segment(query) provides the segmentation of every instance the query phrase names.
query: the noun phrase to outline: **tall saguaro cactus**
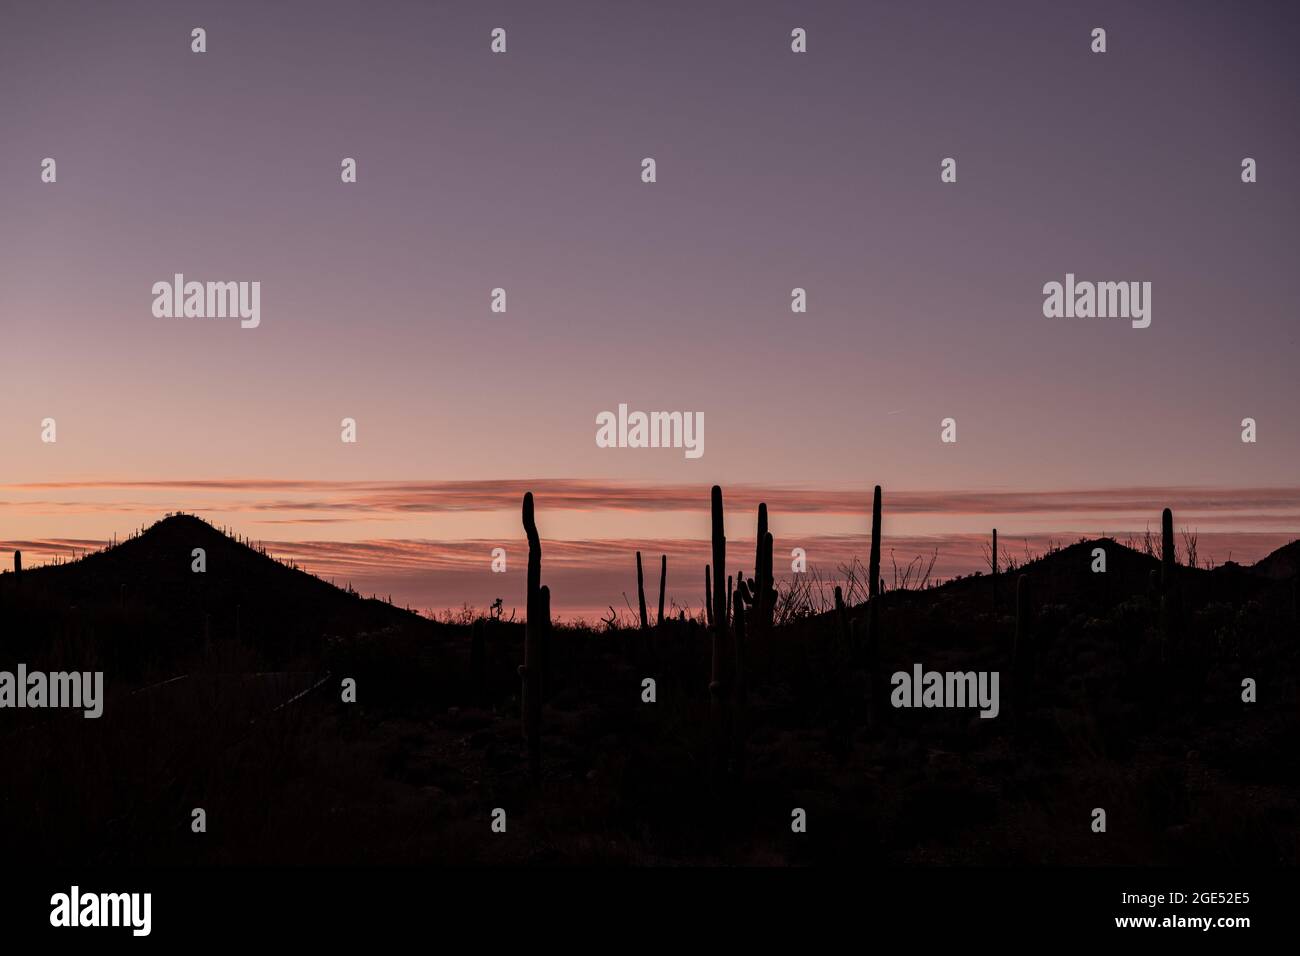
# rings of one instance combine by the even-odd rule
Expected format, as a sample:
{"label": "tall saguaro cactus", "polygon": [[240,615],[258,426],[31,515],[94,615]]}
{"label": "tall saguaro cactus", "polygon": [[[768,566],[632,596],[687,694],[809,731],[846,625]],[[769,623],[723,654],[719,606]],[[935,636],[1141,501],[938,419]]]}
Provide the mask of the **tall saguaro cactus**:
{"label": "tall saguaro cactus", "polygon": [[643,572],[641,551],[636,551],[637,580],[637,586],[639,605],[639,616],[641,630],[648,629],[647,611],[645,598]]}
{"label": "tall saguaro cactus", "polygon": [[765,503],[759,503],[755,566],[752,601],[754,613],[753,630],[758,631],[771,629],[775,607],[775,595],[773,568],[773,538],[768,528],[768,511]]}
{"label": "tall saguaro cactus", "polygon": [[707,626],[712,629],[714,622],[714,609],[711,591],[712,591],[711,580],[710,566],[706,564],[704,571],[705,583],[705,605]]}
{"label": "tall saguaro cactus", "polygon": [[1166,507],[1162,513],[1160,618],[1164,656],[1171,657],[1177,653],[1178,623],[1178,596],[1174,576],[1174,570],[1176,563],[1172,510]]}
{"label": "tall saguaro cactus", "polygon": [[777,595],[774,585],[773,567],[773,537],[768,528],[768,515],[766,503],[759,503],[755,560],[753,576],[746,579],[741,571],[737,573],[737,591],[750,610],[747,620],[753,634],[770,629],[773,621]]}
{"label": "tall saguaro cactus", "polygon": [[728,750],[726,728],[726,679],[724,671],[728,622],[728,604],[732,601],[730,581],[726,574],[726,546],[724,530],[723,505],[721,487],[714,485],[711,492],[711,516],[712,534],[714,625],[712,633],[710,684],[711,766],[715,785],[721,780]]}
{"label": "tall saguaro cactus", "polygon": [[881,527],[882,501],[881,486],[876,485],[874,489],[872,517],[872,534],[869,567],[869,598],[875,598],[879,592],[880,567]]}
{"label": "tall saguaro cactus", "polygon": [[524,737],[528,744],[530,771],[534,779],[540,778],[540,737],[542,710],[542,660],[545,622],[544,617],[549,608],[549,589],[544,600],[540,583],[541,559],[541,544],[535,521],[532,492],[526,492],[523,499],[522,515],[529,546],[527,581],[524,663],[519,669],[522,680],[521,712]]}
{"label": "tall saguaro cactus", "polygon": [[14,563],[15,583],[16,585],[21,583],[22,571],[22,554],[21,550],[15,550],[14,555]]}
{"label": "tall saguaro cactus", "polygon": [[[712,590],[713,614],[715,630],[725,630],[728,616],[727,604],[729,599],[726,572],[726,543],[724,527],[723,501],[721,487],[714,485],[711,491],[711,533],[713,566],[713,586]],[[715,641],[714,662],[715,675],[720,670],[720,644]]]}

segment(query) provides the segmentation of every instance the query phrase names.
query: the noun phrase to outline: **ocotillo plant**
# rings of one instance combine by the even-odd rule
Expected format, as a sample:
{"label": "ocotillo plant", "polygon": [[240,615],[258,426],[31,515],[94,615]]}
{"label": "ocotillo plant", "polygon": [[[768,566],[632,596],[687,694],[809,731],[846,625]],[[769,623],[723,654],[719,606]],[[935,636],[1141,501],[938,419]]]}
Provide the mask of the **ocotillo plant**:
{"label": "ocotillo plant", "polygon": [[648,628],[647,612],[645,599],[642,560],[641,552],[637,550],[636,555],[637,577],[637,586],[639,605],[640,626],[643,631]]}
{"label": "ocotillo plant", "polygon": [[659,589],[659,598],[657,622],[657,626],[661,627],[664,623],[665,598],[666,584],[666,555],[661,555],[661,573]]}
{"label": "ocotillo plant", "polygon": [[714,622],[714,610],[711,592],[711,584],[710,567],[706,564],[705,571],[705,605],[707,626],[712,629]]}
{"label": "ocotillo plant", "polygon": [[535,522],[533,496],[529,491],[523,498],[523,522],[529,545],[527,580],[524,662],[519,669],[522,681],[521,710],[523,733],[528,743],[530,771],[535,780],[540,777],[541,676],[541,661],[543,634],[543,613],[540,580],[541,556],[540,539]]}
{"label": "ocotillo plant", "polygon": [[878,484],[874,489],[872,519],[872,534],[869,567],[869,598],[874,598],[879,592],[878,583],[880,579],[881,514],[882,509],[881,494],[881,488]]}

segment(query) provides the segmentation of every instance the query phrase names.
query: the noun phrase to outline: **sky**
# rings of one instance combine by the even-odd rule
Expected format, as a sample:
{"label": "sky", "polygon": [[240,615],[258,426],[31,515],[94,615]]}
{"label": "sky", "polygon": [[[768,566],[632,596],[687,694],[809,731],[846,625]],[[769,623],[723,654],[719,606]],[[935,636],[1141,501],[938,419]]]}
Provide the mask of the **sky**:
{"label": "sky", "polygon": [[[1300,227],[1296,176],[1299,12],[1285,3],[728,3],[13,3],[0,9],[0,546],[39,564],[185,509],[263,541],[315,571],[424,609],[521,600],[522,579],[489,571],[493,546],[524,558],[518,498],[534,489],[559,613],[619,608],[635,586],[633,551],[669,554],[670,594],[682,605],[700,605],[711,484],[728,490],[728,536],[752,555],[753,506],[768,499],[779,557],[798,545],[825,571],[865,551],[872,485],[885,487],[887,541],[903,560],[938,549],[942,576],[978,568],[988,528],[1038,549],[1090,533],[1139,534],[1169,505],[1218,559],[1254,560],[1300,533],[1300,435],[1293,280]],[[1070,274],[1092,281],[1150,281],[1153,322],[1044,318],[1042,285]],[[153,316],[151,287],[179,272],[196,281],[260,281],[261,323]],[[596,414],[619,407],[704,413],[705,451],[596,447]],[[357,159],[357,183],[340,182],[342,158]],[[792,288],[807,289],[808,312],[791,313]],[[1258,441],[1240,441],[1242,418],[1257,419]],[[207,52],[191,53],[191,29],[207,30]],[[1091,53],[1091,30],[1107,29],[1107,52]],[[790,51],[793,28],[807,30],[807,54]],[[494,287],[507,289],[507,312],[488,309]],[[940,421],[957,420],[957,442],[940,442]],[[507,53],[490,52],[494,27],[507,30]],[[1258,182],[1240,181],[1245,156],[1258,161]],[[357,442],[339,441],[343,418],[357,420]],[[940,182],[943,158],[957,160],[957,182]],[[642,158],[655,158],[657,182],[641,182]],[[41,182],[43,158],[57,160],[57,182]],[[43,419],[56,419],[57,442],[41,441]]]}

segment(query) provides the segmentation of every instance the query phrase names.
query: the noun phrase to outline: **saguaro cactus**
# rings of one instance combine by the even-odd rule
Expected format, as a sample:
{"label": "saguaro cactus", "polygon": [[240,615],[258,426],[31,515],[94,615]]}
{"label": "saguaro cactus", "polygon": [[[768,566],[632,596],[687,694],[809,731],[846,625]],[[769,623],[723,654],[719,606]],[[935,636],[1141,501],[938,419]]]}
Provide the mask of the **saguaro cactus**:
{"label": "saguaro cactus", "polygon": [[872,517],[872,534],[869,567],[869,598],[875,598],[879,592],[880,570],[881,523],[882,502],[881,486],[876,485],[874,489]]}
{"label": "saguaro cactus", "polygon": [[659,600],[658,607],[657,626],[662,626],[664,622],[665,599],[666,583],[666,555],[661,555],[661,572],[659,590]]}
{"label": "saguaro cactus", "polygon": [[714,628],[712,633],[710,690],[710,720],[711,726],[712,772],[715,786],[721,776],[728,750],[726,742],[726,706],[725,647],[728,630],[728,605],[732,600],[730,579],[725,573],[726,549],[724,530],[722,492],[716,484],[712,489],[711,498],[713,573]]}
{"label": "saguaro cactus", "polygon": [[519,669],[522,681],[521,711],[523,732],[528,744],[530,771],[535,780],[540,777],[540,736],[542,709],[541,667],[544,621],[542,590],[540,583],[541,553],[540,539],[535,522],[533,495],[528,491],[523,498],[523,522],[529,545],[527,580],[524,664]]}
{"label": "saguaro cactus", "polygon": [[714,622],[714,609],[711,592],[712,590],[710,568],[706,563],[704,578],[705,576],[705,605],[707,626],[712,629]]}
{"label": "saguaro cactus", "polygon": [[765,596],[762,611],[762,628],[767,629],[772,628],[777,598],[777,591],[774,585],[773,562],[774,539],[770,531],[764,535],[764,570]]}
{"label": "saguaro cactus", "polygon": [[641,551],[636,551],[637,578],[637,589],[638,593],[640,626],[643,631],[648,628],[647,612],[644,589],[643,571]]}
{"label": "saguaro cactus", "polygon": [[21,550],[15,550],[14,555],[14,563],[15,583],[16,585],[21,583],[22,570],[22,554]]}
{"label": "saguaro cactus", "polygon": [[751,606],[753,610],[753,630],[758,631],[770,628],[775,606],[775,590],[773,584],[773,559],[772,555],[773,541],[772,536],[768,529],[768,511],[765,503],[759,503],[754,577],[751,588]]}
{"label": "saguaro cactus", "polygon": [[[714,485],[711,491],[711,533],[713,566],[713,590],[712,597],[714,610],[713,615],[716,629],[726,629],[727,613],[728,592],[725,568],[726,560],[726,542],[724,528],[723,501],[721,487]],[[715,673],[718,668],[718,654],[715,649]]]}
{"label": "saguaro cactus", "polygon": [[1162,513],[1161,562],[1161,588],[1160,607],[1161,629],[1163,642],[1162,655],[1167,658],[1177,654],[1178,621],[1178,595],[1173,571],[1176,566],[1172,511],[1166,507]]}

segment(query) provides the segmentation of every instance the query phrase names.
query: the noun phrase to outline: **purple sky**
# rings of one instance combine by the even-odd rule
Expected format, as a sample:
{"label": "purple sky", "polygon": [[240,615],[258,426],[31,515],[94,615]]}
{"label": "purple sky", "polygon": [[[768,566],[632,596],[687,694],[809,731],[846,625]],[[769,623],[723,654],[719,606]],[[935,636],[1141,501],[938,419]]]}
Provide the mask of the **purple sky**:
{"label": "purple sky", "polygon": [[[145,480],[517,481],[567,479],[695,486],[703,509],[709,484],[854,489],[946,492],[1132,488],[1290,488],[1300,483],[1295,293],[1300,185],[1294,174],[1300,14],[1293,3],[1040,3],[71,3],[9,1],[0,10],[0,481],[1,541],[95,538],[148,521],[113,482]],[[215,515],[254,537],[290,541],[522,539],[515,510],[349,515],[327,525],[237,503]],[[261,328],[241,331],[237,321],[153,318],[150,287],[178,271],[193,279],[261,281]],[[705,412],[706,454],[693,462],[674,450],[597,449],[594,416],[618,406]],[[1153,324],[1043,318],[1041,286],[1070,271],[1082,279],[1151,281]],[[593,511],[555,518],[552,535],[573,540],[703,539],[703,512]],[[95,486],[62,502],[10,486],[73,480]],[[185,491],[145,497],[159,512],[214,503]],[[1080,529],[1068,511],[1024,522],[1025,533]],[[806,533],[861,533],[858,519],[831,512]],[[1244,518],[1239,529],[1295,536],[1295,511],[1270,523]],[[488,312],[492,287],[508,289],[508,314]],[[507,29],[509,53],[489,53],[489,30]],[[808,289],[809,313],[790,314],[793,286]],[[359,183],[339,182],[342,157],[358,159]],[[342,417],[358,419],[359,443],[339,442]],[[958,444],[940,444],[939,421],[957,418]],[[808,30],[808,54],[789,52],[791,28]],[[1258,419],[1258,444],[1238,440],[1244,416]],[[208,53],[189,52],[192,27],[207,28]],[[1242,157],[1259,161],[1259,183],[1240,182]],[[939,182],[940,159],[957,159],[958,183]],[[643,156],[657,159],[658,183],[639,182]],[[1094,26],[1108,30],[1108,53],[1089,52]],[[40,443],[44,417],[57,418],[58,444]],[[58,160],[58,183],[39,181],[45,156]],[[919,518],[896,528],[900,536],[935,532]]]}

